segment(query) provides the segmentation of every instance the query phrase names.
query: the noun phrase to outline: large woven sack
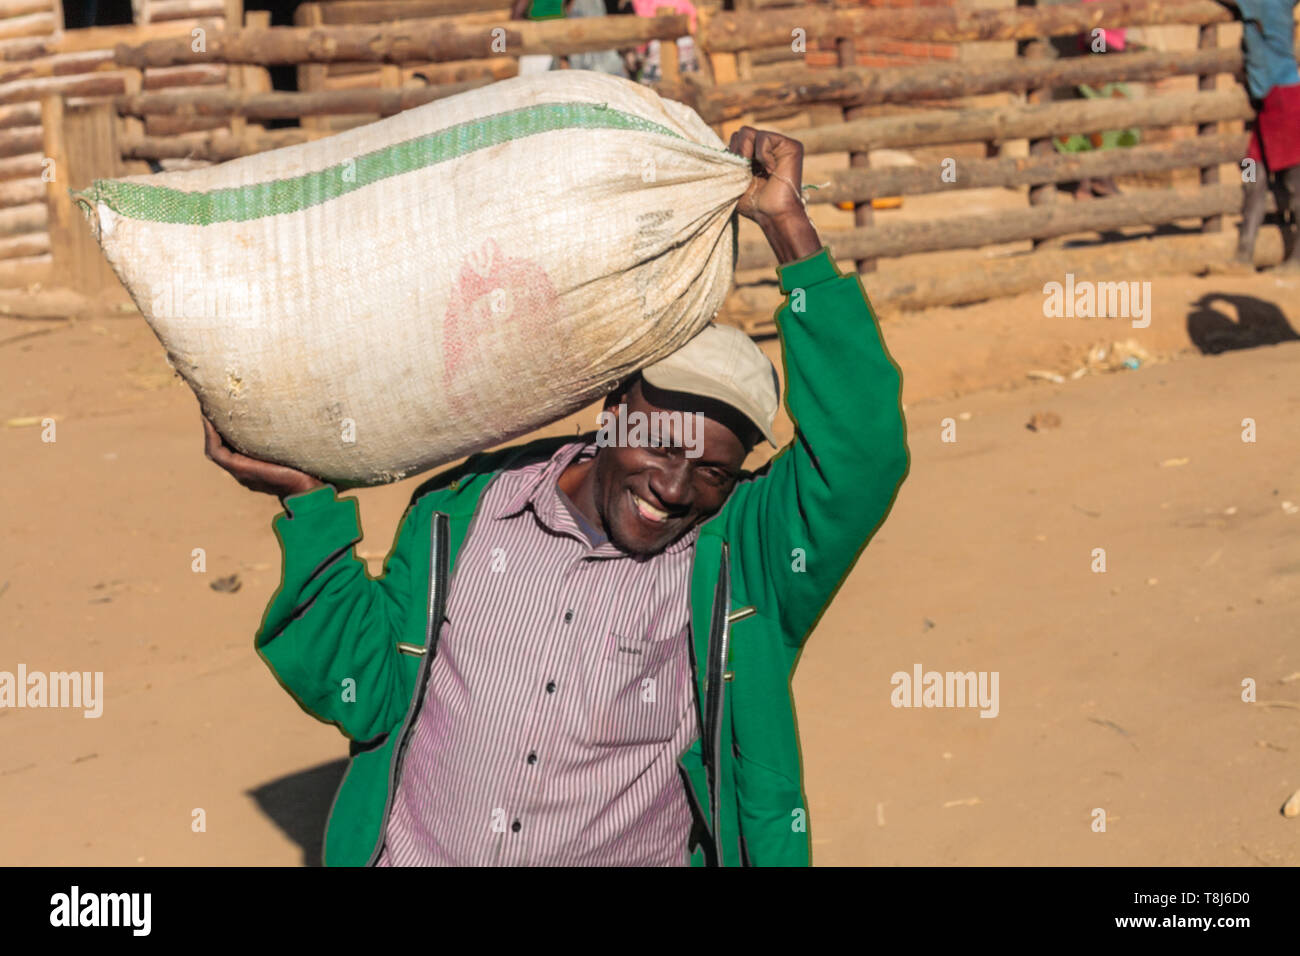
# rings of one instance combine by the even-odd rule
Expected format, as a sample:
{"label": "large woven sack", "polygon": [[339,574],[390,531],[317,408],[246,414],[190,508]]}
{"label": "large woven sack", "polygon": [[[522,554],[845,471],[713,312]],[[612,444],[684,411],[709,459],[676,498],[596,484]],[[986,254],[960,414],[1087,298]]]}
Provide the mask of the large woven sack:
{"label": "large woven sack", "polygon": [[730,284],[734,262],[734,207],[751,178],[748,162],[732,154],[694,111],[624,79],[583,71],[560,71],[499,82],[333,136],[197,170],[99,181],[80,195],[109,261],[207,414],[237,449],[347,486],[385,483],[510,439],[571,413],[604,394],[617,380],[681,347],[715,315]]}

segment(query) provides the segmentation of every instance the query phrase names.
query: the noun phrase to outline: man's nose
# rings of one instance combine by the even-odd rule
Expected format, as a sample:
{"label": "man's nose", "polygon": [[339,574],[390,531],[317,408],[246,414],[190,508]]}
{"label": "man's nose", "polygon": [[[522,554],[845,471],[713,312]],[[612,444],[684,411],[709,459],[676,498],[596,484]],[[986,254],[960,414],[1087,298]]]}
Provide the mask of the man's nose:
{"label": "man's nose", "polygon": [[691,489],[690,474],[690,466],[681,456],[673,456],[662,467],[652,474],[649,483],[651,489],[664,504],[675,510],[684,509],[690,504]]}

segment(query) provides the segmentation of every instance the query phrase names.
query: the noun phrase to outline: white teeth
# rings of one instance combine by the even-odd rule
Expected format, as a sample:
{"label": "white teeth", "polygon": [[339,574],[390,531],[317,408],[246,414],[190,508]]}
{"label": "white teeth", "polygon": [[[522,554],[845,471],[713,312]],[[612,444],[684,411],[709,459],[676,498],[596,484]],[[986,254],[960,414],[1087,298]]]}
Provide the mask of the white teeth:
{"label": "white teeth", "polygon": [[648,520],[656,522],[662,522],[668,517],[667,512],[661,510],[654,507],[643,499],[633,493],[632,496],[639,512]]}

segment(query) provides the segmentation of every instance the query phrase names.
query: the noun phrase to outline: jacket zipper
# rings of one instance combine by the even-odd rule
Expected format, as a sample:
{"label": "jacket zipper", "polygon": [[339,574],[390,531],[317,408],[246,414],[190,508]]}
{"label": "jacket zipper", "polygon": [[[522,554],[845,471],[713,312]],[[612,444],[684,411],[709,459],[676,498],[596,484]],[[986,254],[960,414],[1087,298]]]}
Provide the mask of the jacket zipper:
{"label": "jacket zipper", "polygon": [[448,537],[448,517],[444,512],[433,511],[431,517],[430,571],[425,651],[415,692],[412,697],[390,763],[389,782],[379,835],[366,866],[372,866],[376,863],[386,843],[386,833],[393,801],[400,779],[406,749],[415,725],[415,717],[421,708],[436,650],[436,645],[445,613],[449,558]]}
{"label": "jacket zipper", "polygon": [[706,696],[702,748],[709,784],[709,805],[710,837],[718,866],[722,864],[719,823],[721,726],[724,707],[726,682],[724,672],[729,639],[730,615],[729,544],[724,541],[721,547],[721,562],[713,600],[705,684]]}

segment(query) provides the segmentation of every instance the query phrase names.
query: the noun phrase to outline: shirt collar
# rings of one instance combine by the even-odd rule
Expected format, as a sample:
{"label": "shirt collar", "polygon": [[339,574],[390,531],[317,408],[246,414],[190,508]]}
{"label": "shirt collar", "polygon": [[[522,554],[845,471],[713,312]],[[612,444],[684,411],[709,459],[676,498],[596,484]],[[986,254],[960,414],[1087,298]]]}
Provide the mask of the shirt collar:
{"label": "shirt collar", "polygon": [[[492,518],[501,519],[512,517],[520,513],[531,503],[537,510],[544,502],[547,490],[553,490],[559,477],[569,465],[579,458],[589,458],[595,455],[597,448],[594,442],[575,441],[561,446],[542,469],[532,476],[511,496],[503,502]],[[553,499],[552,506],[560,504],[558,497],[552,493],[549,497]]]}

